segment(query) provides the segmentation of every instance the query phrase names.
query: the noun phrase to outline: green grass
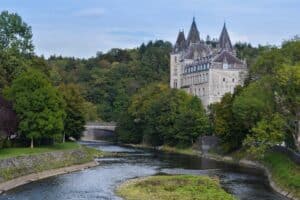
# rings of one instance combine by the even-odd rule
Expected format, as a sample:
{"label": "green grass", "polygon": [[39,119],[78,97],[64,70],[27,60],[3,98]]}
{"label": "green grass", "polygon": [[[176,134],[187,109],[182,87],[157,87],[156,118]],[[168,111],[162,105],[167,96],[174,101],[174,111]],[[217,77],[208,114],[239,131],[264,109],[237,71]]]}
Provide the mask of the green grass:
{"label": "green grass", "polygon": [[277,185],[289,192],[293,192],[291,193],[298,198],[300,198],[300,166],[293,162],[286,156],[280,153],[267,153],[264,159],[263,158],[263,162],[268,168],[272,174],[272,177]]}
{"label": "green grass", "polygon": [[121,185],[117,190],[117,194],[127,200],[191,200],[234,200],[235,198],[231,195],[225,192],[220,186],[218,180],[203,176],[179,175],[174,176],[155,176],[141,179],[131,180]]}
{"label": "green grass", "polygon": [[28,147],[24,148],[8,148],[0,149],[0,160],[3,159],[14,157],[16,157],[28,155],[44,153],[54,151],[70,150],[80,148],[80,145],[75,142],[67,142],[65,143],[57,144],[50,146],[46,146],[36,147],[32,149]]}

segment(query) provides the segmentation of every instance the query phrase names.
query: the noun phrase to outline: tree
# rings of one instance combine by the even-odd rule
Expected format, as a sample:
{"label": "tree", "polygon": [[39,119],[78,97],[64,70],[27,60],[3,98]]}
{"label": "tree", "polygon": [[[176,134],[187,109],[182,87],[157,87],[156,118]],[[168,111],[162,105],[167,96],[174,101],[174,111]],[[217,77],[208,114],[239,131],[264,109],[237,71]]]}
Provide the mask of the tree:
{"label": "tree", "polygon": [[26,24],[19,15],[7,11],[3,11],[0,15],[0,88],[10,84],[14,78],[18,76],[21,73],[30,65],[34,47],[32,43],[32,36],[31,27]]}
{"label": "tree", "polygon": [[22,135],[31,140],[31,149],[34,145],[34,140],[43,138],[54,139],[61,136],[63,129],[63,122],[65,115],[64,106],[64,102],[62,98],[57,89],[53,87],[45,76],[40,72],[32,69],[22,73],[18,78],[13,81],[12,86],[5,91],[6,96],[13,102],[15,110],[20,121],[19,126],[19,131]]}
{"label": "tree", "polygon": [[[275,87],[275,99],[277,107],[277,111],[287,120],[287,128],[286,132],[288,137],[286,139],[287,145],[292,148],[296,147],[300,150],[300,145],[297,140],[298,140],[298,134],[297,128],[299,131],[300,125],[300,65],[293,66],[285,65],[278,69],[274,78],[275,80],[274,89]],[[290,142],[288,138],[292,139]]]}
{"label": "tree", "polygon": [[282,54],[282,50],[277,48],[271,48],[270,50],[262,52],[258,58],[257,59],[255,63],[250,69],[250,76],[251,76],[253,80],[257,80],[261,78],[266,75],[274,75],[276,71],[283,63],[287,63],[288,62],[288,58]]}
{"label": "tree", "polygon": [[137,94],[132,97],[126,116],[119,125],[121,126],[117,131],[118,136],[121,141],[126,142],[144,143],[156,146],[162,145],[164,144],[174,146],[189,146],[193,144],[196,139],[200,136],[208,133],[209,126],[208,119],[203,108],[200,100],[196,97],[191,96],[182,91],[171,89],[166,84],[152,84],[140,90]]}
{"label": "tree", "polygon": [[0,95],[0,135],[1,139],[5,139],[10,136],[17,133],[18,121],[17,116],[13,109],[11,102],[9,102],[2,97]]}
{"label": "tree", "polygon": [[185,106],[179,111],[179,115],[177,112],[178,117],[176,117],[174,125],[175,132],[175,137],[177,141],[177,145],[182,146],[189,146],[193,144],[197,140],[199,136],[208,135],[209,133],[209,123],[208,118],[205,113],[205,111],[200,100],[199,101],[198,97],[193,96],[187,101]]}
{"label": "tree", "polygon": [[276,113],[270,117],[266,116],[262,119],[262,120],[258,122],[256,126],[252,128],[252,134],[247,136],[243,143],[244,146],[248,147],[248,152],[255,156],[256,157],[263,157],[265,152],[275,145],[283,142],[285,136],[285,132],[286,124],[284,119],[280,114]]}
{"label": "tree", "polygon": [[76,139],[76,140],[80,139],[85,128],[84,126],[86,122],[85,123],[84,107],[86,102],[82,96],[80,90],[81,90],[79,86],[74,84],[62,84],[59,86],[59,90],[63,96],[64,99],[66,104],[65,113],[66,111],[66,117],[64,120],[64,130],[63,143],[65,140],[65,138],[69,138],[72,137]]}
{"label": "tree", "polygon": [[0,15],[0,50],[13,49],[16,51],[18,51],[23,54],[32,54],[34,48],[32,42],[32,36],[31,27],[26,24],[18,14],[14,13],[10,13],[7,11],[3,11]]}
{"label": "tree", "polygon": [[255,82],[251,83],[248,87],[244,88],[242,92],[235,98],[232,109],[238,123],[241,124],[245,131],[249,130],[265,115],[273,113],[275,108],[274,96],[273,83],[271,77],[265,77],[265,78]]}

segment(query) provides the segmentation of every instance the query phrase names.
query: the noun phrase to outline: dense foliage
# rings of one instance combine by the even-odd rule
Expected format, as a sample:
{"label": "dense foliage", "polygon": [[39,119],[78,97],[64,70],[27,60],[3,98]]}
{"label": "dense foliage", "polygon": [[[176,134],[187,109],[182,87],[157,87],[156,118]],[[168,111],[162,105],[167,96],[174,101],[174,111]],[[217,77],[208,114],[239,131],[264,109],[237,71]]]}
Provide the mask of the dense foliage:
{"label": "dense foliage", "polygon": [[66,104],[65,108],[66,116],[64,120],[64,127],[63,134],[64,132],[63,140],[67,139],[71,137],[77,140],[80,139],[85,128],[84,129],[85,122],[86,124],[84,113],[84,105],[85,101],[83,97],[82,97],[80,93],[80,89],[77,85],[73,84],[69,84],[67,85],[64,84],[60,85],[59,90],[61,93]]}
{"label": "dense foliage", "polygon": [[20,134],[31,140],[31,145],[33,148],[33,140],[42,138],[49,139],[55,139],[56,137],[60,137],[63,130],[63,121],[65,117],[64,104],[63,98],[58,92],[56,88],[52,86],[45,76],[41,73],[35,70],[29,70],[26,72],[24,72],[14,80],[10,88],[5,91],[6,95],[14,104],[14,108],[20,120],[19,127]]}
{"label": "dense foliage", "polygon": [[[101,119],[107,121],[118,121],[122,113],[126,111],[131,101],[131,97],[135,94],[137,90],[153,82],[160,81],[167,82],[169,71],[169,53],[171,50],[171,44],[163,41],[150,42],[142,45],[136,49],[130,49],[126,50],[115,48],[106,53],[98,52],[96,56],[89,59],[83,59],[69,58],[58,56],[52,56],[46,60],[42,57],[38,57],[34,55],[34,47],[32,43],[32,34],[31,27],[26,24],[18,14],[3,11],[0,16],[0,83],[1,93],[3,93],[3,88],[8,87],[9,97],[14,104],[14,110],[17,110],[17,102],[22,104],[21,100],[16,99],[18,94],[11,91],[22,85],[16,86],[20,81],[20,77],[29,76],[24,74],[31,72],[36,75],[37,81],[40,81],[39,76],[43,76],[43,79],[50,80],[49,87],[58,87],[59,96],[63,97],[64,112],[66,113],[66,117],[63,122],[63,130],[61,130],[61,120],[53,128],[58,128],[57,134],[63,132],[67,138],[71,136],[79,140],[83,130],[83,124],[88,120],[93,121]],[[23,114],[19,110],[17,113],[20,119],[19,131],[14,130],[13,133],[18,133],[21,138],[25,131],[20,128],[26,124]],[[28,103],[33,103],[34,98],[46,98],[46,94],[36,97],[27,95]],[[31,133],[26,133],[34,138],[40,138],[41,134],[45,136],[45,133]],[[45,105],[50,102],[44,101]],[[36,69],[40,72],[34,71],[31,70]]]}
{"label": "dense foliage", "polygon": [[154,42],[150,42],[146,45],[142,45],[137,49],[126,50],[118,49],[113,49],[105,54],[99,52],[96,57],[85,60],[70,58],[57,57],[53,56],[49,58],[48,63],[51,67],[51,78],[55,84],[59,84],[60,82],[69,83],[74,83],[78,84],[82,87],[84,97],[90,102],[97,106],[97,111],[98,115],[102,120],[109,121],[118,121],[121,113],[126,110],[132,95],[136,93],[137,90],[153,82],[160,81],[167,82],[169,78],[169,54],[171,50],[171,45],[169,42],[158,41]]}
{"label": "dense foliage", "polygon": [[185,92],[174,89],[169,89],[168,85],[160,84],[151,84],[151,85],[139,91],[132,99],[127,111],[120,122],[117,132],[120,140],[126,143],[142,143],[158,146],[156,145],[187,146],[192,145],[200,135],[208,134],[209,126],[208,119],[203,108],[200,100],[196,97],[188,95]]}

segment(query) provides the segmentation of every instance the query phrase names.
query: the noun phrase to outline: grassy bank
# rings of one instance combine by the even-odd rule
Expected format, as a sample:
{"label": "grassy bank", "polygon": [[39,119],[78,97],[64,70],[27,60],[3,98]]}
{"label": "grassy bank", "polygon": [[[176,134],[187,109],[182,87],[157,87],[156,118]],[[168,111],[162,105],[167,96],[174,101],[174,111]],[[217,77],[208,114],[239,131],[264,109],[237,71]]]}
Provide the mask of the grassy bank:
{"label": "grassy bank", "polygon": [[156,199],[165,200],[205,200],[211,199],[214,200],[234,200],[235,198],[231,195],[225,192],[220,186],[218,180],[212,179],[208,177],[201,176],[181,175],[174,176],[156,176],[133,180],[123,183],[118,189],[116,193],[127,200],[158,200]]}
{"label": "grassy bank", "polygon": [[23,176],[44,171],[66,167],[76,165],[87,163],[93,161],[95,157],[102,157],[104,153],[95,149],[90,148],[80,145],[76,143],[67,143],[46,147],[41,147],[32,149],[28,148],[17,148],[5,149],[5,155],[2,151],[2,156],[0,162],[0,183]]}
{"label": "grassy bank", "polygon": [[28,155],[37,154],[55,151],[71,150],[80,148],[80,146],[78,143],[74,142],[65,142],[67,143],[53,144],[55,145],[48,146],[36,147],[32,149],[28,147],[10,148],[5,148],[0,150],[0,160],[3,159],[14,157],[24,156]]}
{"label": "grassy bank", "polygon": [[272,175],[272,178],[277,185],[283,189],[293,194],[295,197],[300,198],[300,166],[293,162],[286,156],[280,153],[268,153],[263,160],[263,164],[269,169]]}
{"label": "grassy bank", "polygon": [[[182,154],[187,155],[199,155],[199,152],[195,151],[192,147],[184,148],[171,147],[171,146],[164,145],[157,148],[158,147],[155,147],[143,144],[125,144],[125,146],[127,146],[135,148],[150,149],[154,149],[165,152],[170,153]],[[122,145],[124,145],[123,143]]]}

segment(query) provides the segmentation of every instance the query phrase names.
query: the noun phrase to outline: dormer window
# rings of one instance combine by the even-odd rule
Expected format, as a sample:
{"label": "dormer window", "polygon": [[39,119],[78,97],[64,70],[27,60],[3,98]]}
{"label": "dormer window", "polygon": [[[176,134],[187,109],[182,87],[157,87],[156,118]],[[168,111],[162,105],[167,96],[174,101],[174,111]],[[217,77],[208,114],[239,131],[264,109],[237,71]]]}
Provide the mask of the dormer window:
{"label": "dormer window", "polygon": [[228,69],[229,66],[228,63],[223,63],[223,69]]}

